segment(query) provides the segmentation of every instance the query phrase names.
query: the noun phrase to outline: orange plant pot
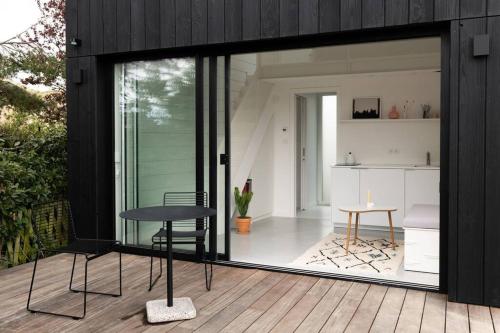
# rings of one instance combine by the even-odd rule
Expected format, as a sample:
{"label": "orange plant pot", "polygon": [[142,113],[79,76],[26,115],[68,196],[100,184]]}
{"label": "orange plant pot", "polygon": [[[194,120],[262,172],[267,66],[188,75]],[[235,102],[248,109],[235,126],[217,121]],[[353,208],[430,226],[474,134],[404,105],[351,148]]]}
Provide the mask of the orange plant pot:
{"label": "orange plant pot", "polygon": [[251,217],[238,217],[236,218],[237,232],[241,234],[246,234],[250,233],[251,225],[251,221],[252,223]]}

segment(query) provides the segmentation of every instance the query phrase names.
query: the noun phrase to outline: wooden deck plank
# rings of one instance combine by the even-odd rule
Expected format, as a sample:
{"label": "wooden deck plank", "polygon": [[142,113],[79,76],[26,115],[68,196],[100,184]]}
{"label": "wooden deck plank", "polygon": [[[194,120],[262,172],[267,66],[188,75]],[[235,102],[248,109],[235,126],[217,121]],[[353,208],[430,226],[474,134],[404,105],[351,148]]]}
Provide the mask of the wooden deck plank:
{"label": "wooden deck plank", "polygon": [[295,284],[295,286],[291,289],[272,306],[247,329],[246,332],[254,332],[258,333],[265,332],[269,332],[288,312],[313,286],[319,279],[314,277],[304,276]]}
{"label": "wooden deck plank", "polygon": [[226,326],[235,318],[248,308],[253,303],[261,297],[283,279],[286,275],[279,273],[272,273],[257,285],[248,291],[240,298],[227,307],[216,316],[213,317],[197,330],[201,332],[218,332]]}
{"label": "wooden deck plank", "polygon": [[388,289],[387,287],[375,285],[371,285],[368,290],[363,300],[356,311],[349,324],[345,332],[350,332],[354,333],[361,332],[367,332],[369,331],[381,305],[386,293]]}
{"label": "wooden deck plank", "polygon": [[353,284],[340,303],[330,317],[321,330],[321,332],[343,332],[346,328],[358,307],[365,295],[370,285],[363,283],[353,283]]}
{"label": "wooden deck plank", "polygon": [[278,300],[300,280],[300,276],[296,275],[289,275],[278,284],[275,286],[237,317],[228,325],[221,332],[233,333],[245,331],[257,319],[262,315]]}
{"label": "wooden deck plank", "polygon": [[386,294],[379,310],[371,327],[370,332],[375,333],[392,332],[395,330],[404,301],[406,294],[406,289],[398,288],[389,288]]}
{"label": "wooden deck plank", "polygon": [[500,308],[492,308],[494,307],[490,308],[490,309],[493,322],[494,328],[496,332],[500,332]]}
{"label": "wooden deck plank", "polygon": [[422,315],[424,307],[426,295],[426,292],[414,290],[408,290],[403,305],[396,328],[396,332],[403,332],[407,333],[414,332],[419,332],[420,330]]}
{"label": "wooden deck plank", "polygon": [[[165,298],[166,279],[161,278],[151,292],[147,291],[149,279],[149,258],[123,254],[123,296],[118,298],[88,294],[87,317],[83,320],[76,320],[60,317],[28,313],[25,308],[33,266],[32,262],[0,272],[0,332],[114,332],[118,333],[133,332],[238,332],[247,331],[272,332],[393,332],[494,332],[500,329],[500,309],[471,305],[447,302],[446,295],[441,294],[343,281],[225,266],[214,266],[214,279],[211,292],[205,289],[203,264],[174,261],[174,292],[176,297],[191,297],[198,311],[198,316],[193,320],[151,325],[146,322],[145,305],[147,300]],[[67,291],[72,261],[72,255],[59,255],[41,260],[37,275],[37,289],[35,301],[38,306],[72,312],[81,310],[82,295]],[[100,264],[92,263],[89,267],[90,287],[102,291],[113,291],[117,286],[117,254],[110,254],[99,259]],[[82,261],[78,261],[79,268],[75,277],[76,286],[80,286],[83,280]],[[155,273],[159,269],[156,262]]]}
{"label": "wooden deck plank", "polygon": [[469,324],[468,313],[468,309],[466,304],[451,302],[447,302],[446,319],[446,333],[462,333],[470,331]]}
{"label": "wooden deck plank", "polygon": [[320,279],[288,313],[280,321],[271,331],[276,333],[283,332],[293,332],[302,322],[305,318],[329,290],[334,283],[334,281],[329,279]]}
{"label": "wooden deck plank", "polygon": [[336,281],[335,283],[328,292],[316,306],[296,330],[297,333],[315,332],[319,332],[332,313],[336,308],[352,285],[352,282],[340,281]]}
{"label": "wooden deck plank", "polygon": [[427,293],[424,309],[422,320],[421,328],[421,332],[426,333],[431,333],[444,332],[445,328],[446,314],[446,295],[442,294],[432,293]]}
{"label": "wooden deck plank", "polygon": [[493,333],[494,331],[492,319],[489,307],[474,305],[468,305],[469,316],[470,328],[471,333]]}

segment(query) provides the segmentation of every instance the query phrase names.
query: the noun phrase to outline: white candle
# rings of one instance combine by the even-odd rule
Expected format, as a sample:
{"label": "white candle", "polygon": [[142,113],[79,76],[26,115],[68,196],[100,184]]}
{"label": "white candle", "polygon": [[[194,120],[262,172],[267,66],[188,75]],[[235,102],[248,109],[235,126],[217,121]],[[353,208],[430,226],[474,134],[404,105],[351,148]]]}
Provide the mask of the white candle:
{"label": "white candle", "polygon": [[368,190],[367,198],[367,202],[370,203],[372,202],[371,192],[372,191]]}

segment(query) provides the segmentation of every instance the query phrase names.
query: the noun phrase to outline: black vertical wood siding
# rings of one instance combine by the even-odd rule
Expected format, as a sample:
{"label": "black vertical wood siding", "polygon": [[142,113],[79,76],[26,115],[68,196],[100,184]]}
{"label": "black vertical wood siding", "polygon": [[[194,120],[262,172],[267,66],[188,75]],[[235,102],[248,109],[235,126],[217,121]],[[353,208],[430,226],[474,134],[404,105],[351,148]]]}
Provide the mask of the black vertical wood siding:
{"label": "black vertical wood siding", "polygon": [[281,37],[294,36],[298,35],[298,0],[280,0],[279,13],[280,11],[279,21],[280,35]]}
{"label": "black vertical wood siding", "polygon": [[280,5],[279,0],[261,0],[261,38],[274,38],[279,37],[280,33]]}
{"label": "black vertical wood siding", "polygon": [[361,28],[362,6],[362,0],[340,0],[340,26],[341,30],[355,30]]}
{"label": "black vertical wood siding", "polygon": [[434,0],[411,0],[409,3],[409,23],[417,23],[432,22],[434,18]]}
{"label": "black vertical wood siding", "polygon": [[208,19],[207,10],[207,0],[191,0],[191,4],[192,10],[191,14],[192,16],[191,22],[192,26],[192,45],[206,44],[208,40],[207,19]]}
{"label": "black vertical wood siding", "polygon": [[[458,131],[459,135],[458,160],[458,216],[457,220],[458,230],[458,255],[459,261],[457,269],[457,287],[461,295],[461,300],[474,303],[481,303],[483,299],[483,270],[484,218],[485,154],[484,156],[485,139],[484,135],[485,131],[486,61],[484,57],[477,58],[473,57],[473,36],[486,33],[486,19],[463,20],[460,32],[460,57],[459,116]],[[469,175],[467,178],[462,175]]]}
{"label": "black vertical wood siding", "polygon": [[187,0],[175,0],[175,14],[176,20],[175,29],[176,35],[175,46],[187,46],[191,45],[191,1]]}
{"label": "black vertical wood siding", "polygon": [[299,34],[302,35],[318,33],[319,29],[319,14],[318,16],[319,5],[318,0],[299,0]]}
{"label": "black vertical wood siding", "polygon": [[225,23],[224,19],[225,17],[224,4],[224,0],[208,0],[208,43],[220,43],[224,42],[225,34]]}
{"label": "black vertical wood siding", "polygon": [[[449,113],[442,116],[450,127],[442,132],[447,138],[449,164],[442,185],[447,187],[449,201],[442,205],[448,216],[448,286],[450,299],[500,306],[500,271],[496,262],[500,256],[496,238],[500,230],[494,210],[500,199],[498,170],[500,166],[500,118],[498,110],[500,91],[500,18],[500,0],[66,0],[67,43],[73,38],[81,39],[80,47],[67,46],[67,85],[70,187],[70,198],[85,235],[113,237],[110,227],[112,199],[112,107],[111,103],[112,69],[100,55],[162,49],[167,54],[170,48],[242,42],[262,40],[262,44],[271,45],[270,40],[294,37],[298,43],[315,38],[318,33],[335,42],[346,36],[366,37],[365,31],[382,35],[387,31],[418,31],[437,22],[447,33],[444,38],[449,48],[443,55],[443,65],[450,64],[442,71],[449,84],[443,90],[443,99],[449,98]],[[491,55],[484,57],[473,57],[472,42],[475,35],[487,33],[491,36]],[[84,80],[81,84],[72,83],[72,77],[82,69]]]}
{"label": "black vertical wood siding", "polygon": [[225,41],[229,42],[240,41],[242,40],[242,0],[225,0]]}
{"label": "black vertical wood siding", "polygon": [[260,17],[261,19],[260,10],[260,1],[252,0],[242,0],[242,40],[255,40],[260,38],[260,30],[261,24]]}
{"label": "black vertical wood siding", "polygon": [[384,0],[363,0],[362,7],[362,28],[368,28],[383,27],[385,19],[385,5]]}
{"label": "black vertical wood siding", "polygon": [[160,22],[160,0],[145,0],[144,6],[145,28],[145,49],[158,49],[160,46],[160,28],[159,30]]}
{"label": "black vertical wood siding", "polygon": [[409,4],[408,0],[385,0],[385,25],[388,26],[403,25],[408,24],[409,10],[408,6]]}
{"label": "black vertical wood siding", "polygon": [[160,45],[162,48],[166,48],[175,46],[175,0],[160,0],[160,29]]}
{"label": "black vertical wood siding", "polygon": [[319,29],[321,33],[330,32],[335,32],[340,30],[340,0],[319,0]]}
{"label": "black vertical wood siding", "polygon": [[488,19],[488,32],[491,37],[491,53],[487,60],[487,93],[486,116],[486,130],[485,134],[486,142],[485,194],[485,250],[484,265],[485,269],[484,274],[484,302],[487,304],[500,304],[500,267],[499,263],[500,253],[500,247],[498,243],[498,237],[500,234],[500,219],[498,213],[498,205],[500,202],[500,177],[499,173],[500,167],[500,102],[500,17],[492,17]]}
{"label": "black vertical wood siding", "polygon": [[102,15],[103,29],[103,52],[108,53],[113,52],[117,50],[117,10],[116,6],[117,4],[116,0],[104,0],[103,3]]}

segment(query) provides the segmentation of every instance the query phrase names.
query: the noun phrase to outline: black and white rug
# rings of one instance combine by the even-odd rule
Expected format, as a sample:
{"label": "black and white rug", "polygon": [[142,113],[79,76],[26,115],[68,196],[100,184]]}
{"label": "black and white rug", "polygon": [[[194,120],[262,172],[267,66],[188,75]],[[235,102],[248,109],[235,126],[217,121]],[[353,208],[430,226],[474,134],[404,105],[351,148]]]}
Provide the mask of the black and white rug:
{"label": "black and white rug", "polygon": [[292,262],[289,266],[305,269],[346,274],[357,274],[395,275],[401,265],[404,255],[404,247],[402,242],[397,242],[397,247],[393,250],[391,244],[387,239],[363,237],[358,238],[356,246],[351,239],[348,255],[345,251],[345,235],[331,234],[310,248],[302,255]]}

